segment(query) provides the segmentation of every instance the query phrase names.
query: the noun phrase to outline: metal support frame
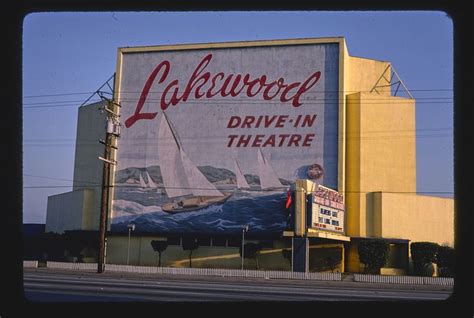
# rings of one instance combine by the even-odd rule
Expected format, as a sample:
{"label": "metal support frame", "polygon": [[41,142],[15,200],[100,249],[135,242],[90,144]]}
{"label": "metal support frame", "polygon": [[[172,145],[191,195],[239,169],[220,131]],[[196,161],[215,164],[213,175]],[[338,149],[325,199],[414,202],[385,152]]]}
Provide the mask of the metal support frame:
{"label": "metal support frame", "polygon": [[[405,92],[409,95],[410,99],[414,99],[413,95],[411,93],[405,85],[398,74],[393,66],[389,64],[385,69],[384,71],[377,81],[374,86],[370,91],[371,94],[374,90],[377,94],[378,92],[377,88],[390,87],[397,85],[393,96],[397,96],[398,90],[399,92],[400,85],[404,88]],[[391,72],[390,77],[388,80],[385,75],[387,71],[390,67],[392,74]],[[386,85],[379,85],[379,83],[383,78],[388,84]],[[394,77],[396,77],[396,81],[394,83]]]}

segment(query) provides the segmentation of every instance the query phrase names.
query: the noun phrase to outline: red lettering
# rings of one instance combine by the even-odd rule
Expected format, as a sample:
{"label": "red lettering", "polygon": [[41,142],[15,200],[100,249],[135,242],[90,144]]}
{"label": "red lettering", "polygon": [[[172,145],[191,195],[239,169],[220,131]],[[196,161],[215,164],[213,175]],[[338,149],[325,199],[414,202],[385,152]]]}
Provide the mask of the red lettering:
{"label": "red lettering", "polygon": [[318,81],[320,79],[321,73],[320,71],[317,71],[310,76],[299,88],[296,94],[293,98],[292,106],[296,107],[300,106],[303,104],[299,102],[299,99],[304,92],[305,92],[315,85]]}
{"label": "red lettering", "polygon": [[146,82],[143,89],[136,107],[134,114],[125,121],[125,127],[128,128],[134,124],[137,120],[146,119],[153,119],[157,116],[157,112],[151,113],[141,113],[141,110],[145,102],[150,89],[159,71],[164,67],[163,73],[161,77],[157,83],[162,83],[168,75],[170,68],[170,63],[167,61],[163,61],[153,70]]}
{"label": "red lettering", "polygon": [[228,136],[229,140],[229,143],[228,141],[227,147],[231,147],[234,140],[234,139],[238,137],[237,135],[230,135]]}
{"label": "red lettering", "polygon": [[267,128],[268,128],[277,117],[276,115],[270,117],[266,115],[265,114],[264,127]]}
{"label": "red lettering", "polygon": [[185,91],[183,95],[183,100],[186,101],[193,88],[199,81],[204,80],[204,82],[201,86],[206,83],[209,78],[210,74],[206,73],[202,76],[196,81],[195,80],[198,76],[207,66],[212,58],[212,54],[208,54],[208,55],[204,57],[202,61],[200,62],[196,68],[188,81]]}
{"label": "red lettering", "polygon": [[278,136],[280,137],[280,142],[278,146],[281,147],[286,139],[287,138],[291,135],[283,134]]}
{"label": "red lettering", "polygon": [[260,147],[262,140],[264,136],[265,135],[256,135],[253,144],[252,142],[252,147]]}
{"label": "red lettering", "polygon": [[317,115],[306,115],[302,123],[302,126],[300,127],[304,127],[306,126],[311,127],[316,119]]}
{"label": "red lettering", "polygon": [[251,124],[255,121],[255,117],[253,116],[246,116],[242,124],[242,127],[240,128],[251,128]]}
{"label": "red lettering", "polygon": [[315,134],[307,134],[304,139],[304,140],[302,144],[303,147],[310,147],[314,137],[315,137]]}
{"label": "red lettering", "polygon": [[231,116],[230,120],[229,120],[227,128],[236,128],[240,125],[241,119],[239,116]]}
{"label": "red lettering", "polygon": [[302,138],[301,135],[295,134],[293,135],[292,135],[289,141],[288,145],[289,147],[293,145],[298,146],[298,143],[301,139]]}
{"label": "red lettering", "polygon": [[207,99],[208,98],[211,98],[219,93],[219,89],[217,92],[213,93],[212,94],[212,90],[215,86],[215,83],[218,76],[221,77],[221,81],[224,77],[224,73],[220,72],[219,72],[212,78],[211,82],[211,86],[208,90],[206,94]]}
{"label": "red lettering", "polygon": [[274,147],[275,145],[275,135],[270,135],[270,136],[265,142],[262,146],[263,147],[270,146]]}
{"label": "red lettering", "polygon": [[282,128],[284,127],[284,123],[287,121],[285,120],[289,117],[286,115],[282,115],[278,117],[278,120],[275,126],[277,128]]}
{"label": "red lettering", "polygon": [[[309,90],[317,84],[321,77],[321,71],[313,72],[304,82],[296,82],[285,84],[284,78],[279,78],[278,80],[267,82],[267,75],[262,75],[252,80],[250,74],[226,74],[219,72],[213,75],[205,70],[212,60],[213,54],[207,54],[198,64],[189,78],[186,84],[184,91],[181,95],[179,93],[181,89],[179,80],[175,79],[166,84],[160,99],[160,107],[164,112],[170,105],[175,106],[182,102],[186,102],[192,92],[195,99],[206,98],[212,98],[219,94],[223,97],[236,97],[245,91],[246,97],[255,97],[263,90],[262,96],[263,100],[272,100],[280,94],[280,101],[284,103],[291,101],[292,106],[297,107],[302,105],[300,98]],[[158,74],[162,72],[161,76],[158,80],[158,84],[164,83],[171,69],[170,62],[165,60],[158,64],[151,73],[146,81],[136,106],[134,114],[125,121],[125,126],[128,128],[133,125],[136,121],[144,119],[150,120],[155,118],[158,112],[141,112],[146,101],[151,88]],[[311,126],[314,123],[315,117],[310,118],[306,117],[303,125]],[[273,122],[274,118],[264,118],[265,127],[267,127]],[[277,123],[277,127],[282,127],[286,120],[280,117]],[[261,125],[262,119],[258,118],[257,127]],[[244,124],[249,127],[249,121]],[[296,139],[292,139],[294,144]],[[170,97],[171,90],[173,92]],[[219,81],[221,84],[219,88]]]}
{"label": "red lettering", "polygon": [[239,147],[243,145],[243,147],[247,147],[249,142],[250,142],[250,140],[252,136],[250,135],[246,136],[240,136],[240,137],[237,143],[236,147]]}

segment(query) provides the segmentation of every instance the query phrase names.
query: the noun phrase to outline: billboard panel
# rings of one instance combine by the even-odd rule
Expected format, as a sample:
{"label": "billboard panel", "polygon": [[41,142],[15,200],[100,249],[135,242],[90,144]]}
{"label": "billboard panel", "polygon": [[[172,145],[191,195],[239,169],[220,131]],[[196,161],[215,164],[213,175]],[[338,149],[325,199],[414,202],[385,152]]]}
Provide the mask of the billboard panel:
{"label": "billboard panel", "polygon": [[119,51],[118,98],[122,128],[118,148],[111,227],[111,231],[126,231],[127,223],[134,222],[138,231],[168,233],[240,233],[242,225],[249,224],[249,232],[280,233],[286,228],[287,214],[285,207],[286,191],[296,179],[309,179],[337,189],[338,174],[339,42],[326,43],[221,47],[210,46],[202,48],[173,50],[145,48]]}

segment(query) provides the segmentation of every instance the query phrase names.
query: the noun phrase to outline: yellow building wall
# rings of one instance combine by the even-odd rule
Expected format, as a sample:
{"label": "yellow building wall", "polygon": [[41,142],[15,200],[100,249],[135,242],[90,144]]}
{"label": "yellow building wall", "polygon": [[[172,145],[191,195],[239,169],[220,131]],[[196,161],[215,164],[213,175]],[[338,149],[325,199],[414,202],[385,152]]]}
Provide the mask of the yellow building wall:
{"label": "yellow building wall", "polygon": [[345,94],[347,95],[359,92],[371,92],[375,87],[374,93],[384,96],[391,96],[390,87],[381,87],[390,83],[390,78],[391,68],[389,62],[350,56],[345,57],[346,62],[345,65],[345,72],[344,76],[345,82]]}
{"label": "yellow building wall", "polygon": [[374,222],[371,214],[370,196],[370,192],[416,193],[416,151],[415,128],[415,104],[414,100],[397,97],[384,96],[376,93],[356,93],[347,96],[347,130],[346,139],[347,143],[346,182],[346,235],[365,237],[374,235],[373,228],[370,224]]}
{"label": "yellow building wall", "polygon": [[437,243],[441,245],[448,245],[454,248],[454,200],[449,198],[444,198],[411,194],[383,193],[374,193],[374,198],[377,204],[374,207],[374,212],[379,215],[380,222],[377,225],[381,236],[387,238],[399,238],[411,240],[409,243],[425,241]]}

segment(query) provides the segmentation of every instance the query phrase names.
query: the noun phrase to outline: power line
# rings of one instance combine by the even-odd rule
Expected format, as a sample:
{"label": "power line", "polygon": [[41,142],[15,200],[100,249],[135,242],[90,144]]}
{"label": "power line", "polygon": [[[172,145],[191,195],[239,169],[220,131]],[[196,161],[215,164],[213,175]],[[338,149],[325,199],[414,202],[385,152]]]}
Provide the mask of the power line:
{"label": "power line", "polygon": [[[23,98],[41,98],[45,97],[64,96],[78,95],[95,94],[95,90],[90,92],[75,92],[65,93],[51,94],[47,94],[31,95],[23,96]],[[449,88],[435,88],[431,89],[410,89],[410,91],[429,92],[448,91],[452,91],[455,89]],[[346,91],[338,90],[327,90],[326,92],[336,93],[343,92],[365,92],[367,93],[371,91],[358,91],[344,90]],[[141,91],[118,91],[118,93],[123,94],[130,94],[141,93]],[[157,91],[161,93],[164,91]]]}
{"label": "power line", "polygon": [[[375,190],[373,191],[345,191],[341,193],[346,194],[365,194],[374,192],[378,192],[396,194],[454,194],[454,191],[385,191]],[[35,189],[58,188],[69,188],[72,186],[56,185],[49,186],[24,186],[23,189]],[[211,190],[208,188],[201,188],[181,187],[165,187],[169,189],[196,190]],[[140,186],[126,185],[110,185],[110,188],[141,188]],[[81,186],[76,187],[98,188],[102,188],[102,185],[98,184],[91,184],[93,185]],[[256,192],[276,192],[272,189],[268,190],[263,189],[253,190]],[[165,189],[164,186],[159,186],[154,189]],[[286,192],[281,191],[281,195],[286,195]],[[300,190],[295,190],[296,193]],[[290,188],[289,184],[287,187]]]}
{"label": "power line", "polygon": [[[71,103],[76,103],[78,104],[84,102],[81,100],[63,100],[59,101],[53,101],[39,102],[23,103],[23,105],[52,105],[56,104],[63,105],[67,105]],[[218,97],[212,97],[212,101],[219,102],[232,100],[234,102],[248,102],[249,98],[245,97],[234,97],[229,97],[224,98]],[[337,102],[341,100],[340,98],[333,97],[314,98],[310,97],[300,101],[322,101]],[[397,101],[390,97],[398,97],[396,96],[392,96],[388,97],[382,96],[379,98],[363,98],[364,101],[378,101],[376,102],[385,101]],[[451,97],[419,97],[414,100],[451,100],[452,102],[453,98]],[[119,100],[122,102],[138,102],[139,98],[123,98]],[[157,98],[147,97],[146,100],[149,101],[161,101],[161,97]],[[314,94],[322,94],[325,92],[317,92]],[[204,98],[203,101],[204,101],[210,98]],[[191,102],[195,102],[194,98]]]}

